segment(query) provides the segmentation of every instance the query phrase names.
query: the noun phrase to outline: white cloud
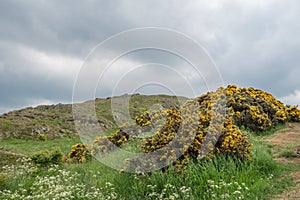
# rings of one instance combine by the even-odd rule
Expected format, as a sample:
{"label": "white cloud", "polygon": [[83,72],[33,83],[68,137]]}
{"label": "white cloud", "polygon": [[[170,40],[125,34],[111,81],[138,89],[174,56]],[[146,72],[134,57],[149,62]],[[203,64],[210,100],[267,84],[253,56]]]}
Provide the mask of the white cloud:
{"label": "white cloud", "polygon": [[35,107],[41,105],[54,105],[60,103],[70,103],[62,100],[55,100],[43,98],[42,97],[40,98],[30,98],[24,99],[24,103],[29,107]]}
{"label": "white cloud", "polygon": [[[183,32],[194,39],[205,47],[218,66],[225,83],[234,83],[240,86],[250,86],[268,91],[277,96],[282,96],[282,100],[289,104],[300,104],[299,98],[300,84],[298,77],[299,72],[300,28],[298,24],[300,4],[297,0],[280,1],[276,0],[250,0],[246,1],[232,0],[170,1],[120,1],[113,3],[106,1],[97,1],[78,3],[70,7],[69,2],[59,1],[40,2],[11,0],[1,3],[0,10],[0,26],[2,27],[0,35],[0,89],[2,97],[0,107],[15,108],[32,104],[24,99],[33,98],[31,103],[36,104],[34,99],[46,99],[56,102],[68,101],[71,97],[73,82],[84,58],[95,45],[113,35],[124,30],[149,26],[168,28]],[[138,55],[138,59],[125,59],[115,63],[108,72],[109,76],[104,80],[103,89],[110,88],[119,77],[133,67],[149,62],[143,60],[144,55]],[[197,76],[181,63],[176,61],[168,63],[160,62],[158,63],[175,66],[182,76],[193,82],[198,80]],[[136,79],[132,78],[128,83],[135,83]],[[199,88],[201,83],[196,83],[195,87]],[[206,74],[205,78],[210,79],[210,74]],[[172,77],[168,77],[168,82],[173,81]],[[36,101],[43,104],[43,100]],[[103,97],[108,93],[102,93]]]}
{"label": "white cloud", "polygon": [[29,72],[38,75],[42,75],[49,78],[57,77],[58,76],[62,78],[69,78],[67,79],[74,78],[80,67],[83,61],[77,58],[68,56],[61,54],[53,54],[37,50],[30,47],[18,45],[17,49],[18,55],[18,59],[22,59],[28,65],[20,70],[24,73]]}
{"label": "white cloud", "polygon": [[288,105],[300,105],[300,90],[295,90],[293,93],[283,97],[279,98],[281,101]]}

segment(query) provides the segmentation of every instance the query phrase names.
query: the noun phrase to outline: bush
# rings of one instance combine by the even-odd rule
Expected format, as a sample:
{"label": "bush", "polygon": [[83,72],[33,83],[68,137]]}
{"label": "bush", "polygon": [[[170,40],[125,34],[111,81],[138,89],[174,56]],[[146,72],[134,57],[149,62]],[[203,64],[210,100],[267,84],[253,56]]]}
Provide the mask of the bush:
{"label": "bush", "polygon": [[[142,146],[142,150],[146,153],[153,152],[164,148],[161,154],[158,158],[148,158],[151,159],[156,159],[159,161],[165,160],[166,165],[171,160],[179,156],[180,157],[173,162],[173,167],[178,171],[184,168],[191,159],[209,157],[221,155],[225,155],[243,158],[250,158],[250,144],[246,135],[242,133],[238,127],[233,124],[233,119],[231,118],[233,110],[229,109],[223,109],[227,113],[222,114],[222,106],[224,106],[226,102],[226,96],[222,89],[220,89],[216,92],[207,94],[186,102],[181,106],[180,110],[165,110],[165,115],[159,115],[162,116],[166,116],[166,121],[162,128],[152,137],[145,139]],[[179,143],[175,145],[183,155],[176,155],[173,144],[169,149],[167,145],[175,139]],[[191,144],[187,139],[192,138]]]}
{"label": "bush", "polygon": [[[147,111],[136,117],[134,122],[139,129],[132,129],[130,125],[126,125],[113,135],[98,137],[95,141],[96,146],[94,152],[102,154],[108,153],[115,146],[119,147],[142,132],[151,132],[156,133],[152,136],[141,140],[143,153],[158,152],[157,157],[149,156],[146,153],[141,159],[153,160],[153,163],[162,162],[167,166],[171,161],[174,168],[179,171],[186,166],[191,159],[223,155],[237,157],[241,159],[250,159],[251,153],[250,149],[251,145],[246,134],[241,131],[240,127],[246,128],[255,131],[264,131],[269,130],[275,126],[290,121],[300,121],[300,111],[296,106],[290,107],[286,106],[269,93],[253,88],[239,88],[234,85],[230,85],[225,88],[220,88],[214,92],[209,92],[194,99],[188,100],[179,108],[161,110],[157,110],[152,112]],[[129,161],[129,169],[136,164],[140,165],[141,161],[137,158]],[[191,142],[188,138],[192,138]]]}
{"label": "bush", "polygon": [[61,164],[62,162],[63,153],[59,147],[56,147],[51,150],[52,151],[44,150],[43,150],[33,153],[30,157],[34,163],[39,164],[40,164],[43,166],[47,166],[51,164]]}
{"label": "bush", "polygon": [[8,176],[2,173],[0,173],[0,190],[2,190],[6,188],[8,183]]}
{"label": "bush", "polygon": [[88,152],[86,144],[82,144],[78,143],[78,144],[72,146],[72,148],[69,154],[68,155],[68,159],[65,160],[72,163],[82,163],[86,161],[88,161],[92,159],[92,155]]}
{"label": "bush", "polygon": [[300,109],[299,111],[298,106],[291,106],[293,107],[289,107],[288,110],[289,117],[291,121],[298,122],[300,121]]}
{"label": "bush", "polygon": [[288,110],[288,107],[271,95],[271,94],[258,89],[250,88],[239,88],[234,85],[229,85],[225,90],[228,99],[227,106],[228,108],[232,108],[234,112],[233,118],[235,123],[239,126],[243,126],[250,129],[254,131],[262,131],[269,130],[274,127],[279,123],[283,123],[287,122],[290,118]]}
{"label": "bush", "polygon": [[47,134],[39,133],[38,133],[37,137],[39,141],[46,141],[47,140],[46,135]]}

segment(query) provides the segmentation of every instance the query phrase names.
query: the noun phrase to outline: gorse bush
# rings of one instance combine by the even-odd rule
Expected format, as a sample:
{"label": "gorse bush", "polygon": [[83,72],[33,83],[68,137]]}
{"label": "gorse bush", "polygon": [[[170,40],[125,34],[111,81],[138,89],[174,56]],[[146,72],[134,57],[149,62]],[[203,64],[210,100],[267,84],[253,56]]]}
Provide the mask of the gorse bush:
{"label": "gorse bush", "polygon": [[86,161],[88,161],[92,159],[92,156],[87,149],[87,145],[85,144],[78,143],[78,144],[72,146],[72,148],[67,158],[64,158],[64,162],[78,163],[82,163]]}
{"label": "gorse bush", "polygon": [[299,111],[298,106],[291,106],[293,107],[288,107],[287,110],[289,118],[291,121],[298,122],[300,121],[300,109]]}
{"label": "gorse bush", "polygon": [[[96,138],[95,143],[94,152],[107,153],[116,147],[119,147],[142,133],[147,132],[153,133],[152,135],[141,139],[141,151],[145,153],[141,158],[132,159],[129,163],[129,170],[133,166],[137,166],[142,163],[140,159],[145,159],[150,160],[154,163],[162,163],[162,166],[167,166],[171,163],[174,168],[178,171],[185,167],[191,159],[199,159],[222,155],[237,157],[241,159],[251,159],[250,145],[247,135],[242,132],[239,127],[244,127],[254,131],[265,131],[274,127],[278,124],[290,121],[300,121],[300,111],[296,106],[290,107],[286,106],[270,94],[261,90],[250,88],[239,88],[234,85],[230,85],[225,88],[220,88],[214,92],[209,92],[194,99],[188,100],[179,108],[151,111],[145,112],[135,118],[135,129],[130,125],[125,125],[113,135]],[[155,156],[146,153],[156,152]]]}
{"label": "gorse bush", "polygon": [[294,122],[298,122],[300,119],[300,111],[297,106],[290,107],[286,106],[269,93],[263,91],[258,89],[250,88],[239,88],[234,85],[229,85],[225,90],[228,100],[227,107],[233,110],[234,114],[233,117],[235,123],[239,126],[243,126],[250,129],[254,131],[263,131],[268,130],[275,126],[279,123],[284,123],[288,121]]}
{"label": "gorse bush", "polygon": [[127,142],[129,138],[129,135],[120,129],[115,133],[110,136],[105,136],[97,137],[94,141],[95,145],[94,148],[91,149],[93,155],[94,154],[105,154],[111,151],[116,147],[120,147],[122,144]]}
{"label": "gorse bush", "polygon": [[[214,93],[209,93],[184,103],[179,110],[174,109],[162,111],[166,115],[158,115],[166,117],[165,123],[156,132],[153,137],[146,138],[143,142],[142,149],[145,153],[157,151],[161,151],[161,155],[157,157],[149,157],[149,159],[158,159],[152,162],[161,162],[165,160],[165,164],[169,163],[173,160],[173,167],[178,171],[185,167],[190,160],[192,159],[216,156],[221,155],[235,156],[241,158],[250,158],[250,144],[246,135],[241,132],[237,126],[233,124],[233,119],[230,117],[233,115],[232,110],[226,109],[226,101],[227,97],[225,93],[222,89],[220,89]],[[138,119],[145,117],[141,114],[136,121],[145,121]],[[147,124],[152,125],[152,117],[151,121]],[[155,117],[153,118],[157,121]]]}

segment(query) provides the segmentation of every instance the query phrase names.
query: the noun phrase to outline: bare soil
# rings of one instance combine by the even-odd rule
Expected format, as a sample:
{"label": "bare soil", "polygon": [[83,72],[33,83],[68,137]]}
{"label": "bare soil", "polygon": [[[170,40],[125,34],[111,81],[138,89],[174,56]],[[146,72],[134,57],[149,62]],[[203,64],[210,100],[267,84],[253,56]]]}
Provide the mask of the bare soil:
{"label": "bare soil", "polygon": [[12,151],[0,149],[0,153],[3,154],[5,154],[15,156],[22,157],[26,157],[26,155],[24,154],[20,154],[12,152]]}
{"label": "bare soil", "polygon": [[[280,130],[276,133],[266,138],[265,141],[269,142],[274,145],[273,152],[276,161],[283,164],[300,164],[300,129],[300,123],[288,123],[285,129]],[[300,168],[295,172],[294,172],[288,175],[294,179],[292,180],[296,183],[295,187],[290,189],[290,190],[284,192],[280,195],[272,198],[272,199],[285,200],[299,200],[300,198]],[[283,157],[278,157],[280,153],[281,152],[287,148],[292,148],[292,152],[293,150],[296,155],[299,155],[296,157],[289,158]]]}

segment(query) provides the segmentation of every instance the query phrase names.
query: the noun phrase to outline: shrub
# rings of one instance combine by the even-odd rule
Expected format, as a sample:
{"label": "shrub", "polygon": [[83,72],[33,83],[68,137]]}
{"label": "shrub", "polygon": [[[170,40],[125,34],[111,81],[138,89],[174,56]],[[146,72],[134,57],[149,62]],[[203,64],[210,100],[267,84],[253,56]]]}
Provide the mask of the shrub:
{"label": "shrub", "polygon": [[86,161],[88,161],[92,159],[92,155],[88,152],[86,144],[82,144],[78,143],[78,144],[72,146],[72,148],[69,154],[68,155],[68,159],[66,160],[72,163],[82,163]]}
{"label": "shrub", "polygon": [[47,140],[46,135],[47,134],[39,133],[38,133],[37,137],[39,141],[46,141]]}
{"label": "shrub", "polygon": [[8,176],[2,173],[0,173],[0,190],[2,190],[6,188],[7,186],[8,180]]}
{"label": "shrub", "polygon": [[[226,94],[220,89],[216,92],[203,95],[195,99],[185,102],[179,110],[166,110],[166,121],[163,127],[152,137],[146,139],[143,143],[142,149],[145,153],[157,151],[164,148],[161,154],[158,158],[152,158],[160,161],[165,160],[166,164],[175,157],[178,157],[173,163],[173,167],[178,171],[185,167],[190,160],[191,159],[202,158],[206,156],[210,157],[214,155],[225,155],[243,158],[250,158],[250,144],[246,135],[242,133],[238,127],[234,125],[231,117],[233,114],[231,109],[223,109],[228,114],[222,113],[222,107],[226,102]],[[179,156],[174,152],[173,145],[168,149],[168,144],[176,138],[177,143],[175,146],[183,154]],[[191,143],[187,138],[192,138]]]}
{"label": "shrub", "polygon": [[269,93],[263,91],[258,89],[250,88],[239,88],[234,85],[229,85],[225,90],[228,98],[227,107],[233,109],[234,113],[233,117],[235,123],[239,126],[243,126],[250,129],[254,131],[262,131],[269,130],[273,127],[279,123],[284,123],[289,120],[289,116],[288,107],[286,106]]}
{"label": "shrub", "polygon": [[290,120],[295,122],[299,122],[300,120],[300,109],[299,111],[298,106],[291,106],[293,107],[288,107],[288,112]]}
{"label": "shrub", "polygon": [[[255,131],[264,131],[269,130],[277,124],[289,121],[300,121],[300,110],[296,107],[287,107],[269,93],[253,88],[239,88],[234,85],[230,85],[225,88],[220,88],[214,92],[209,92],[194,99],[188,100],[179,108],[152,111],[152,112],[147,111],[143,113],[135,118],[135,124],[141,129],[133,130],[129,124],[121,127],[114,135],[98,137],[95,141],[97,152],[104,154],[108,152],[116,146],[119,147],[128,141],[142,132],[151,132],[156,133],[152,136],[141,140],[142,151],[146,154],[141,158],[131,159],[128,168],[132,170],[132,167],[142,163],[141,159],[147,159],[156,162],[163,162],[166,166],[171,162],[173,167],[179,171],[186,166],[191,159],[209,157],[223,155],[237,157],[241,159],[250,159],[251,153],[250,149],[251,145],[248,140],[247,135],[240,130],[240,126]],[[158,152],[156,157],[147,155],[151,152]]]}
{"label": "shrub", "polygon": [[33,153],[30,157],[34,163],[39,164],[40,164],[43,166],[47,166],[51,164],[61,164],[62,162],[63,153],[59,147],[55,147],[50,151],[46,149],[47,150],[43,150]]}

